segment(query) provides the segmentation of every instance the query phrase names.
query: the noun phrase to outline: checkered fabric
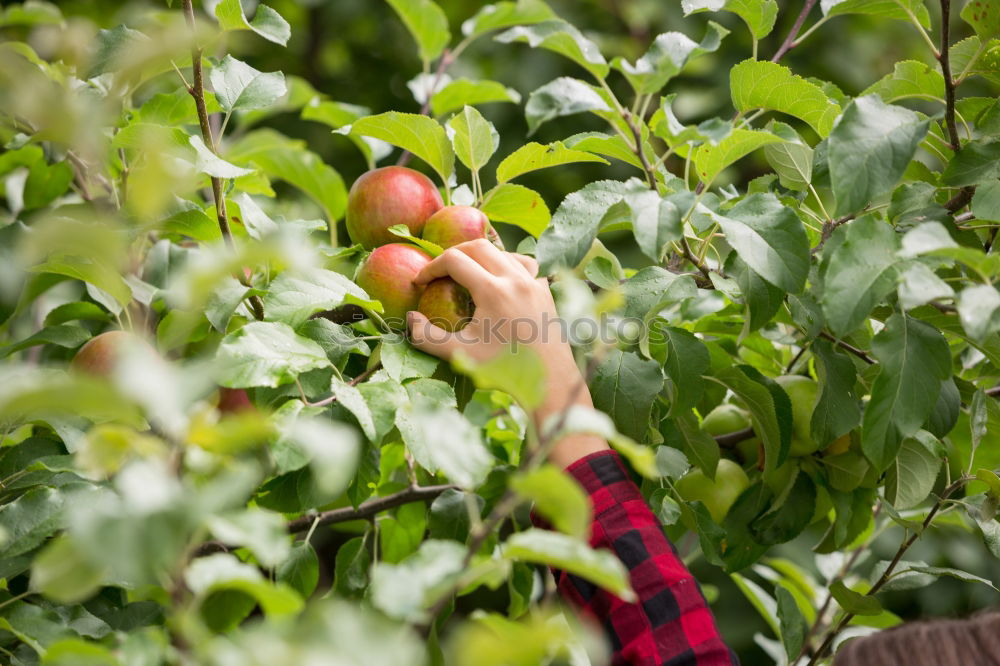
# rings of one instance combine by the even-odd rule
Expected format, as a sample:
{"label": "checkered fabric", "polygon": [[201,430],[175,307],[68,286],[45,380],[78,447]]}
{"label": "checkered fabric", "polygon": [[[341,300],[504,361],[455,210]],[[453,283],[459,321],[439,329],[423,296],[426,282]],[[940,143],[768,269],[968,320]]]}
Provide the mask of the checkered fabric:
{"label": "checkered fabric", "polygon": [[594,515],[590,543],[592,547],[611,549],[629,569],[632,586],[638,597],[638,602],[629,603],[579,577],[556,571],[559,592],[603,625],[613,648],[612,666],[738,666],[738,659],[722,640],[714,618],[696,581],[686,568],[635,484],[630,478],[618,454],[610,450],[595,453],[576,461],[567,470],[583,487],[592,500]]}

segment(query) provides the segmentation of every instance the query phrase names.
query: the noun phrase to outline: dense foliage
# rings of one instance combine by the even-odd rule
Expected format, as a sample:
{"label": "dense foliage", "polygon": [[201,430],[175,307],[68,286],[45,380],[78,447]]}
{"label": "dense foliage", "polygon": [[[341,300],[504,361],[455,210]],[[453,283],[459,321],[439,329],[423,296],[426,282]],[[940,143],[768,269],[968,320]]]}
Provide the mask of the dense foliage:
{"label": "dense foliage", "polygon": [[[975,536],[975,560],[1000,556],[1000,388],[1000,257],[994,248],[1000,217],[1000,2],[931,0],[683,0],[685,21],[654,37],[640,29],[662,3],[639,3],[623,18],[631,34],[607,51],[540,0],[467,7],[456,22],[431,0],[367,2],[362,12],[407,29],[409,112],[373,108],[231,55],[258,42],[282,48],[307,31],[296,3],[169,2],[129,7],[128,24],[97,26],[73,3],[24,2],[0,9],[0,189],[0,655],[12,664],[603,663],[601,634],[558,609],[544,564],[568,570],[626,597],[632,594],[621,562],[588,546],[589,504],[570,478],[542,460],[561,432],[595,432],[609,438],[643,480],[643,491],[689,563],[733,580],[742,593],[715,602],[756,609],[766,623],[745,663],[823,663],[843,639],[899,623],[888,596],[950,577],[997,595],[992,582],[953,563],[917,560],[909,549],[943,529]],[[541,364],[527,351],[455,368],[417,351],[382,321],[382,307],[351,280],[365,252],[343,232],[347,174],[400,159],[434,178],[447,201],[481,207],[511,247],[536,257],[552,285],[599,411],[566,413],[538,431],[526,416],[539,402]],[[849,20],[879,31],[903,26],[921,51],[851,92],[782,63]],[[465,63],[469,47],[494,42],[499,60],[566,61],[551,81],[521,92]],[[701,118],[697,91],[675,83],[727,53],[729,105]],[[96,375],[68,362],[94,336],[114,328],[134,332],[109,348],[113,370]],[[343,170],[286,130],[306,123],[357,151]],[[554,179],[536,186],[538,173],[587,174],[588,183]],[[529,502],[554,530],[531,527]],[[394,86],[371,71],[358,86]],[[887,537],[895,544],[885,560],[872,545]],[[509,118],[522,100],[526,126]]]}

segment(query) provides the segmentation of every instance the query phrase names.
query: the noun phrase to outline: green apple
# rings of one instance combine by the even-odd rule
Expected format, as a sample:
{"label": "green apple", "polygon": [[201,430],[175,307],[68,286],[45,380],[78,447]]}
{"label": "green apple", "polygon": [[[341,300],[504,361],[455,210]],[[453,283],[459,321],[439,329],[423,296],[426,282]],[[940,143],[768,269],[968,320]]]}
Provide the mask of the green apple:
{"label": "green apple", "polygon": [[484,213],[476,208],[468,206],[445,206],[428,218],[423,229],[423,239],[432,242],[445,249],[467,241],[486,238],[490,227],[488,219]]}
{"label": "green apple", "polygon": [[412,169],[396,166],[389,166],[366,172],[355,181],[349,192],[346,213],[346,226],[352,241],[370,249],[399,241],[399,237],[388,231],[390,227],[402,224],[410,230],[411,235],[419,237],[428,218],[443,207],[443,201],[437,188],[428,177]]}
{"label": "green apple", "polygon": [[402,243],[391,243],[375,248],[358,270],[355,281],[370,296],[380,301],[383,307],[383,316],[390,327],[399,330],[404,330],[406,313],[416,309],[423,290],[421,286],[414,284],[413,280],[423,267],[430,263],[431,256],[418,247]]}
{"label": "green apple", "polygon": [[440,278],[432,281],[427,285],[418,303],[417,310],[426,316],[430,322],[448,331],[456,331],[465,327],[471,319],[475,309],[471,296],[467,290],[450,278]]}
{"label": "green apple", "polygon": [[740,431],[751,426],[751,421],[748,413],[734,404],[721,404],[706,415],[702,423],[702,429],[714,436],[723,435]]}
{"label": "green apple", "polygon": [[811,434],[811,420],[818,394],[818,383],[811,379],[800,375],[786,375],[774,379],[788,394],[791,402],[793,423],[793,434],[790,452],[791,456],[801,456],[808,455],[816,451],[818,447]]}
{"label": "green apple", "polygon": [[748,476],[738,464],[728,459],[723,459],[719,461],[714,482],[710,480],[701,469],[694,468],[675,484],[680,497],[687,501],[700,501],[705,505],[714,521],[721,523],[738,497],[750,484]]}

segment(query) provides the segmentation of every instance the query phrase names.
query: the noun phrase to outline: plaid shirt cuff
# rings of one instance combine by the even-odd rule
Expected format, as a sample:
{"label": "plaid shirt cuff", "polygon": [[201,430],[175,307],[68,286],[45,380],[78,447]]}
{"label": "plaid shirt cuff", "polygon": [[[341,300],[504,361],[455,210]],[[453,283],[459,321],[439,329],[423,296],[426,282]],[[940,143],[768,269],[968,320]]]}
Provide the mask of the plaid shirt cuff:
{"label": "plaid shirt cuff", "polygon": [[737,658],[722,640],[714,618],[697,583],[680,559],[616,452],[609,450],[591,454],[571,464],[566,471],[577,480],[591,498],[594,512],[590,543],[592,547],[609,549],[617,555],[629,570],[632,586],[638,597],[636,603],[628,603],[583,579],[563,572],[555,572],[560,593],[602,624],[613,648],[612,665],[653,666],[736,666]]}

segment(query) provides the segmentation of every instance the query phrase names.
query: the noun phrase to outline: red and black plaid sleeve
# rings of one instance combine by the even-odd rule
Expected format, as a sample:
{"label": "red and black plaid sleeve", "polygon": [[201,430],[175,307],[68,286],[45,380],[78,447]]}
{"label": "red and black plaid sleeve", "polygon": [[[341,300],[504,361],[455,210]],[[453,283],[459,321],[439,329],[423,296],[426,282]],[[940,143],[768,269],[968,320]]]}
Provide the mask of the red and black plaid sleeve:
{"label": "red and black plaid sleeve", "polygon": [[590,543],[593,547],[613,550],[629,570],[632,586],[639,600],[629,603],[577,576],[556,571],[559,592],[599,621],[609,637],[613,650],[612,666],[737,666],[738,659],[722,640],[714,618],[696,581],[684,565],[616,453],[612,451],[602,451],[578,460],[567,469],[591,497],[594,513]]}

